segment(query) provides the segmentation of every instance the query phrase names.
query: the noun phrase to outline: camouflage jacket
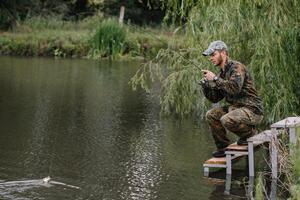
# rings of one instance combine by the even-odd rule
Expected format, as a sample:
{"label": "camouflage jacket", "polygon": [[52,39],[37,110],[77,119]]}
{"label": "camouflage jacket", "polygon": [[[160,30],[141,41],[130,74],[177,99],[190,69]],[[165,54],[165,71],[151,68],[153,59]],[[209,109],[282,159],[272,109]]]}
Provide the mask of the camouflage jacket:
{"label": "camouflage jacket", "polygon": [[235,107],[246,107],[253,111],[256,114],[263,115],[263,110],[262,101],[254,87],[253,81],[249,73],[244,65],[236,61],[229,60],[225,65],[224,71],[220,70],[219,74],[217,74],[217,79],[213,81],[202,81],[202,86],[204,94],[209,100],[215,103],[221,100],[225,97],[226,102]]}

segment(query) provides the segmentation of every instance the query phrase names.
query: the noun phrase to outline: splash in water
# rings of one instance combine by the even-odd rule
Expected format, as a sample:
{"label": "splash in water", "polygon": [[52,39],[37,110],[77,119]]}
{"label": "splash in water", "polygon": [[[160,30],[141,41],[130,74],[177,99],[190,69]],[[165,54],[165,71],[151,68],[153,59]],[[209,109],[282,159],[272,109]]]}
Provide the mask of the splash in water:
{"label": "splash in water", "polygon": [[48,176],[42,179],[43,181],[43,183],[50,183],[48,182],[52,179],[50,178],[52,177]]}

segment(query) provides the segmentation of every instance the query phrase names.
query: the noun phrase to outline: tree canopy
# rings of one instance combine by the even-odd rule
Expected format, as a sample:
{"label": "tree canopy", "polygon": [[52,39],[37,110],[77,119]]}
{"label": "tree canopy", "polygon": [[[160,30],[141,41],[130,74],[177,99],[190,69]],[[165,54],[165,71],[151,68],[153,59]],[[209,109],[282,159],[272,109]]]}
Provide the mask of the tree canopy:
{"label": "tree canopy", "polygon": [[254,76],[255,84],[264,103],[265,111],[265,122],[269,122],[289,115],[300,114],[299,103],[300,80],[299,59],[300,52],[299,47],[300,36],[299,25],[300,2],[296,0],[255,0],[251,1],[241,0],[191,0],[185,1],[169,0],[164,3],[167,15],[171,17],[180,17],[186,19],[186,23],[176,29],[177,33],[181,33],[186,42],[186,47],[179,50],[173,50],[171,44],[169,49],[160,51],[155,58],[141,67],[132,80],[134,87],[140,85],[147,90],[151,89],[150,82],[159,80],[163,86],[160,95],[161,100],[162,112],[168,114],[187,115],[196,113],[203,116],[210,104],[205,99],[198,84],[201,77],[200,69],[216,70],[201,54],[211,41],[220,39],[228,43],[230,57],[243,62]]}
{"label": "tree canopy", "polygon": [[162,7],[161,1],[149,0],[58,0],[54,1],[50,0],[0,0],[0,28],[4,29],[10,27],[14,27],[21,20],[23,20],[28,17],[37,16],[61,16],[62,19],[67,20],[78,20],[96,14],[97,12],[101,12],[107,15],[118,16],[119,14],[120,6],[123,5],[126,7],[125,20],[129,20],[133,23],[143,24],[144,23],[160,23],[163,18],[164,14]]}

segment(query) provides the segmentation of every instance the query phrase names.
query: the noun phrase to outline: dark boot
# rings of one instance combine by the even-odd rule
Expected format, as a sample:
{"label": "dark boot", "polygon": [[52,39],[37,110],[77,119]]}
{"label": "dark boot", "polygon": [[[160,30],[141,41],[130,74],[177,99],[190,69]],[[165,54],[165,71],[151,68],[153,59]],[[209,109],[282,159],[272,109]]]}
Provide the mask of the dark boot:
{"label": "dark boot", "polygon": [[237,145],[248,145],[247,138],[241,138],[237,141]]}
{"label": "dark boot", "polygon": [[252,131],[252,133],[247,136],[246,136],[239,138],[238,142],[237,140],[237,145],[248,145],[247,139],[255,135],[255,133],[256,135],[258,131],[257,130],[253,128]]}
{"label": "dark boot", "polygon": [[212,154],[212,156],[216,158],[225,157],[225,147],[224,149],[220,149],[216,151],[215,150]]}

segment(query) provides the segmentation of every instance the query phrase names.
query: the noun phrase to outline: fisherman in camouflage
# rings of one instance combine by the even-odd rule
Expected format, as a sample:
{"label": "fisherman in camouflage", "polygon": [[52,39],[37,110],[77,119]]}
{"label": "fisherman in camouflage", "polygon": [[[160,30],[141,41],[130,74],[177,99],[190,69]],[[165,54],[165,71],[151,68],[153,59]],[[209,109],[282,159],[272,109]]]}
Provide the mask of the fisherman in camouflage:
{"label": "fisherman in camouflage", "polygon": [[215,65],[219,67],[220,71],[217,75],[208,70],[202,70],[203,74],[203,78],[201,82],[204,94],[211,102],[216,103],[225,98],[227,105],[222,107],[215,107],[208,111],[206,115],[206,119],[208,123],[217,147],[217,151],[213,152],[213,157],[224,157],[226,148],[230,143],[229,139],[226,136],[226,131],[229,131],[239,136],[238,145],[243,145],[247,144],[247,139],[256,133],[255,126],[260,123],[263,117],[263,112],[262,101],[255,90],[252,78],[244,65],[236,61],[229,60],[228,56],[227,47],[225,43],[221,41],[213,41],[203,53],[204,56],[209,56],[210,61]]}

